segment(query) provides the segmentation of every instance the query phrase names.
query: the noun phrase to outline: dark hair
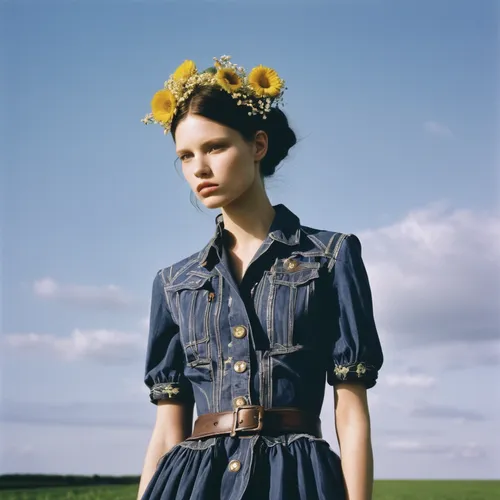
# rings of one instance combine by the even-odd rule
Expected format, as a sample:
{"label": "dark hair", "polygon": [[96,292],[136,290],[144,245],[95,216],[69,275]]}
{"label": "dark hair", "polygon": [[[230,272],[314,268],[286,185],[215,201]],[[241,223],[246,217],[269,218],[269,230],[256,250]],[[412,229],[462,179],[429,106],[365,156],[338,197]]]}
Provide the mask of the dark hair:
{"label": "dark hair", "polygon": [[265,119],[260,115],[248,115],[249,108],[244,105],[238,106],[236,100],[225,90],[215,87],[203,86],[195,90],[188,99],[180,104],[171,125],[171,132],[174,142],[176,129],[180,122],[189,114],[199,115],[229,127],[239,132],[245,140],[253,140],[257,131],[262,129],[268,136],[268,151],[260,163],[261,175],[265,177],[272,176],[280,162],[287,157],[289,151],[297,142],[296,135],[289,125],[288,120],[283,111],[273,106]]}

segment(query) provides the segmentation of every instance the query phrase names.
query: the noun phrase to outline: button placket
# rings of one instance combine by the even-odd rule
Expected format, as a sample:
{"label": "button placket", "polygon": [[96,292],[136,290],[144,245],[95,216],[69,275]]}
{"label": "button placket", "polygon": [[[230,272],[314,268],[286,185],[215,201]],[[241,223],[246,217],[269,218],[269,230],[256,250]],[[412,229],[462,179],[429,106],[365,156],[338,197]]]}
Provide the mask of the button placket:
{"label": "button placket", "polygon": [[[233,362],[231,380],[231,390],[234,404],[236,405],[235,399],[244,398],[249,394],[250,367],[249,362],[249,340],[248,329],[239,322],[231,329],[233,339],[230,345],[230,350]],[[250,403],[245,399],[245,405]],[[234,313],[235,307],[232,308]],[[238,301],[238,309],[240,307]],[[235,306],[235,301],[232,305]]]}
{"label": "button placket", "polygon": [[231,400],[227,402],[232,409],[236,408],[235,401],[237,398],[242,397],[246,399],[246,404],[251,404],[250,397],[250,382],[251,378],[250,357],[250,322],[244,301],[239,293],[233,293],[231,289],[230,295],[232,298],[232,306],[229,312],[229,322],[228,357],[231,357],[232,361],[230,372],[230,376],[225,378],[225,382],[231,390]]}

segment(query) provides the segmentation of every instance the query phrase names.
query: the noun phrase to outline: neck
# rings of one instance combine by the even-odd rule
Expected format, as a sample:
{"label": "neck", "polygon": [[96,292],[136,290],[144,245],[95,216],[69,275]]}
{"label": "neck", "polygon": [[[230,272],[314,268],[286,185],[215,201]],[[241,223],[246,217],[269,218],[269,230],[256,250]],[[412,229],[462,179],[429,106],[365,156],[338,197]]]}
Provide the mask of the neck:
{"label": "neck", "polygon": [[256,189],[246,193],[232,203],[222,208],[223,217],[225,230],[231,235],[231,250],[237,250],[256,243],[261,243],[266,238],[275,215],[275,211],[264,189]]}

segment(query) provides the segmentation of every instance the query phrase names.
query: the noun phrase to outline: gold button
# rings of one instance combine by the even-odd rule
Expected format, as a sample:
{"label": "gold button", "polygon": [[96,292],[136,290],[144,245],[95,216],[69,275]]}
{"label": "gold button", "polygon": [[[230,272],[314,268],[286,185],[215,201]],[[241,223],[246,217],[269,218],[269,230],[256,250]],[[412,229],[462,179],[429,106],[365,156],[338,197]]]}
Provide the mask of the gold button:
{"label": "gold button", "polygon": [[298,262],[297,261],[293,259],[288,259],[290,260],[287,260],[285,265],[288,270],[292,270],[296,268],[298,266]]}
{"label": "gold button", "polygon": [[240,470],[241,466],[241,465],[240,461],[236,460],[233,460],[229,462],[229,466],[228,467],[231,472],[237,472]]}
{"label": "gold button", "polygon": [[247,402],[245,398],[243,397],[237,397],[234,401],[235,406],[238,407],[245,405],[246,405]]}
{"label": "gold button", "polygon": [[243,373],[247,368],[247,363],[244,361],[237,361],[234,365],[234,370],[239,373]]}
{"label": "gold button", "polygon": [[236,326],[233,330],[233,334],[236,338],[240,339],[245,337],[247,333],[247,329],[243,326],[239,325],[241,326]]}

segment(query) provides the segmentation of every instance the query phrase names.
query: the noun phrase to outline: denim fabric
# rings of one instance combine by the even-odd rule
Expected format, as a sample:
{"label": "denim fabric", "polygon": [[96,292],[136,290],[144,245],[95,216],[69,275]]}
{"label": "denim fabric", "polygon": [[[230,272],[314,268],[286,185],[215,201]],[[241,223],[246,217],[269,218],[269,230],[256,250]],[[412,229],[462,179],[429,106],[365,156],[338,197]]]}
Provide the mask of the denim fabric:
{"label": "denim fabric", "polygon": [[[384,359],[373,315],[371,291],[361,252],[361,243],[356,236],[301,226],[299,218],[283,205],[276,205],[276,214],[267,237],[253,259],[240,284],[234,280],[226,251],[226,236],[221,216],[217,216],[215,236],[202,251],[158,272],[153,282],[149,338],[146,358],[145,383],[150,389],[150,401],[156,404],[159,399],[172,399],[195,405],[198,415],[233,410],[237,403],[262,405],[266,408],[297,407],[319,415],[323,404],[325,382],[332,386],[347,381],[356,381],[372,388]],[[290,435],[277,438],[256,435],[252,437],[221,437],[180,443],[162,458],[143,498],[156,500],[217,498],[234,500],[251,498],[294,499],[345,499],[339,459],[324,440],[305,435]],[[227,468],[230,460],[238,460],[241,466],[237,472]]]}

